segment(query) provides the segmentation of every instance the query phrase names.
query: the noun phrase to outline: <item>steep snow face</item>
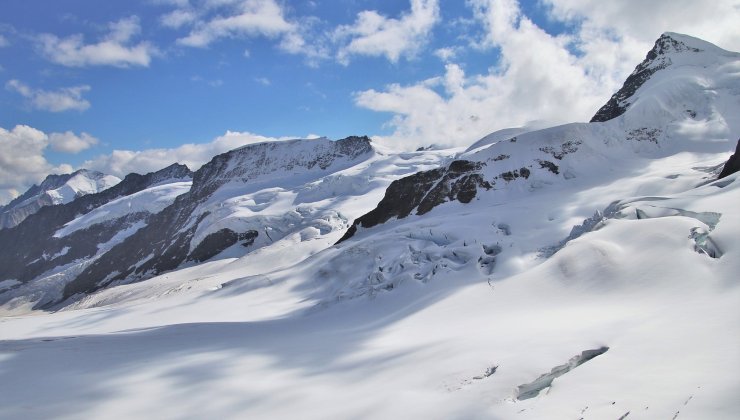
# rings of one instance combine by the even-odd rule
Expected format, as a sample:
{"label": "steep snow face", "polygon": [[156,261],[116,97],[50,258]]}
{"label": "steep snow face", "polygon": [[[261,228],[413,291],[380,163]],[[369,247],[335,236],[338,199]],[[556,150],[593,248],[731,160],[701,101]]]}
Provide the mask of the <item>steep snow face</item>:
{"label": "steep snow face", "polygon": [[53,237],[63,237],[81,229],[89,228],[94,225],[121,218],[133,213],[145,213],[154,214],[159,212],[172,203],[176,197],[189,191],[193,181],[160,183],[150,188],[112,201],[94,210],[71,221],[55,233]]}
{"label": "steep snow face", "polygon": [[13,227],[17,225],[30,215],[35,213],[42,207],[52,205],[66,204],[81,196],[96,193],[111,187],[122,181],[117,177],[83,169],[67,175],[49,175],[39,186],[35,185],[25,193],[1,209],[0,218],[0,229]]}
{"label": "steep snow face", "polygon": [[[601,122],[613,119],[623,114],[626,110],[634,105],[641,99],[656,100],[659,104],[648,104],[646,108],[660,108],[668,112],[673,119],[681,119],[687,115],[695,118],[710,111],[705,108],[701,100],[707,94],[712,94],[711,89],[727,87],[726,82],[732,83],[733,73],[737,73],[738,53],[727,51],[705,41],[685,35],[667,32],[660,37],[642,63],[638,65],[619,91],[596,113],[590,122]],[[654,97],[655,90],[643,89],[649,80],[653,86],[667,81],[665,76],[670,74],[672,79],[680,79],[680,74],[690,78],[695,78],[694,83],[703,88],[707,88],[708,92],[694,91],[688,92],[663,86],[656,89],[661,95]],[[694,99],[693,103],[683,103],[684,98]],[[657,113],[656,115],[643,115],[647,117],[665,117]],[[707,68],[715,70],[708,73],[701,70]],[[718,73],[731,78],[716,77]],[[631,113],[635,115],[644,113],[639,111]],[[669,109],[663,108],[664,104],[669,105]],[[704,80],[708,75],[710,80]],[[657,72],[660,76],[654,77]]]}

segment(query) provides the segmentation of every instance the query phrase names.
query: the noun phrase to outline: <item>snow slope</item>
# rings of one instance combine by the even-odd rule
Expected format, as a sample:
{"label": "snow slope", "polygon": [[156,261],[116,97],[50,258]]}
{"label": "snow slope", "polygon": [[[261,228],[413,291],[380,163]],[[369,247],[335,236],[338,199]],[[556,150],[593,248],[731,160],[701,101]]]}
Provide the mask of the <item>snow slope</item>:
{"label": "snow slope", "polygon": [[183,181],[160,184],[131,195],[119,198],[75,219],[68,223],[61,229],[55,233],[54,237],[64,237],[78,230],[97,224],[123,217],[128,214],[144,212],[153,214],[157,213],[173,202],[176,197],[188,191],[193,181]]}
{"label": "snow slope", "polygon": [[[57,312],[0,318],[0,418],[152,417],[165,418],[324,418],[735,419],[740,413],[740,337],[736,332],[740,323],[740,209],[740,172],[717,181],[717,175],[740,137],[740,56],[683,35],[665,34],[643,64],[650,69],[656,59],[665,64],[619,100],[624,112],[607,121],[568,125],[524,133],[461,151],[453,162],[448,156],[376,152],[365,160],[324,177],[232,189],[231,175],[195,207],[211,218],[204,226],[235,227],[259,217],[283,229],[273,242],[248,252],[229,253],[136,283],[103,289],[85,296]],[[332,211],[369,223],[354,222],[355,233],[333,247],[345,229],[320,232],[320,226],[300,224],[325,217]],[[290,212],[309,215],[291,220]]]}

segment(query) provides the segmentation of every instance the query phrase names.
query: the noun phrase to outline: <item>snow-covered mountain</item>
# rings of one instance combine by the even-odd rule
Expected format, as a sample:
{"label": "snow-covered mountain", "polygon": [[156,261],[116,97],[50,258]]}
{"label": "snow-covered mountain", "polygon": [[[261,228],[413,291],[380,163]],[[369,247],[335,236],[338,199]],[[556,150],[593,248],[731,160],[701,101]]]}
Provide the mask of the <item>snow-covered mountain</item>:
{"label": "snow-covered mountain", "polygon": [[[26,274],[24,251],[0,258],[6,288],[4,310],[19,314],[33,305],[52,307],[58,312],[0,319],[0,383],[14,383],[0,394],[0,416],[58,418],[120,416],[263,418],[518,418],[527,419],[612,418],[735,419],[740,413],[740,337],[734,333],[740,323],[740,242],[740,186],[736,150],[740,133],[740,55],[685,35],[666,33],[592,121],[536,130],[510,129],[492,134],[462,150],[396,153],[372,144],[367,138],[300,140],[252,145],[217,156],[193,175],[192,186],[177,197],[142,188],[148,208],[146,225],[86,260],[85,267],[57,282]],[[22,223],[23,236],[0,236],[1,244],[38,237],[41,242],[62,240],[126,213],[122,208],[145,206],[129,192],[75,217],[60,216],[39,236],[31,229],[43,223]],[[44,290],[44,299],[28,291]]]}
{"label": "snow-covered mountain", "polygon": [[111,187],[120,182],[120,178],[95,171],[82,169],[69,174],[59,175],[50,175],[39,185],[34,185],[22,195],[16,198],[6,205],[0,208],[0,229],[13,227],[17,225],[30,215],[37,212],[41,207],[68,203],[81,196],[96,193]]}
{"label": "snow-covered mountain", "polygon": [[[351,221],[374,205],[390,182],[404,175],[440,165],[453,151],[431,151],[397,154],[372,146],[367,137],[351,137],[336,141],[325,139],[297,140],[249,145],[217,156],[193,174],[191,183],[186,167],[174,166],[148,176],[147,182],[139,181],[140,175],[131,175],[93,205],[79,201],[44,212],[0,236],[1,242],[23,241],[24,247],[0,250],[0,261],[8,261],[8,266],[0,269],[0,279],[7,285],[0,293],[0,303],[5,303],[6,312],[21,313],[31,308],[49,308],[70,297],[79,298],[102,287],[147,279],[160,273],[214,259],[238,257],[265,247],[283,247],[285,242],[296,241],[294,247],[316,252],[336,242]],[[9,263],[22,260],[23,265]],[[134,183],[136,188],[123,188]]]}
{"label": "snow-covered mountain", "polygon": [[0,250],[0,303],[5,306],[6,310],[25,311],[36,305],[41,306],[57,301],[66,283],[73,279],[88,265],[146,224],[152,216],[174,201],[175,197],[187,191],[190,187],[192,174],[186,166],[176,164],[162,170],[145,175],[131,174],[114,186],[101,192],[85,195],[65,204],[44,207],[13,228],[0,230],[0,243],[5,244]]}

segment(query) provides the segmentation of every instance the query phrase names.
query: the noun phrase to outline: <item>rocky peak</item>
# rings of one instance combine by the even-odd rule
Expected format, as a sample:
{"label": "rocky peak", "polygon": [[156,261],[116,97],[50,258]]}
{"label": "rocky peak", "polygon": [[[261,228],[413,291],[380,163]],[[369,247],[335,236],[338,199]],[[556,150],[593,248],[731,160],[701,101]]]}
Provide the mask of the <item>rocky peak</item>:
{"label": "rocky peak", "polygon": [[67,174],[50,174],[38,185],[34,185],[23,194],[4,206],[0,215],[0,229],[9,228],[16,226],[28,217],[43,207],[67,203],[78,197],[101,191],[118,183],[120,179],[100,172],[84,169]]}
{"label": "rocky peak", "polygon": [[605,105],[603,105],[589,122],[602,122],[610,120],[623,114],[631,103],[631,98],[640,87],[655,73],[670,66],[673,62],[674,54],[695,53],[703,52],[707,46],[718,49],[713,45],[689,36],[674,33],[666,32],[657,39],[652,49],[647,53],[646,57],[635,69],[626,80],[621,89],[614,94]]}
{"label": "rocky peak", "polygon": [[648,53],[646,59],[653,60],[671,53],[696,52],[700,52],[704,50],[694,46],[692,40],[700,41],[696,39],[685,35],[670,32],[666,32],[659,37],[654,46]]}
{"label": "rocky peak", "polygon": [[323,170],[339,161],[354,161],[359,157],[372,152],[371,140],[365,136],[351,136],[334,142],[326,138],[304,139],[259,143],[247,145],[216,156],[194,174],[192,192],[200,197],[208,196],[220,186],[230,182],[252,182],[272,174],[276,176],[292,176],[296,172]]}
{"label": "rocky peak", "polygon": [[25,192],[8,203],[3,209],[9,209],[21,203],[46,191],[61,187],[61,186],[74,176],[81,172],[81,170],[67,174],[50,174],[39,184],[34,184]]}
{"label": "rocky peak", "polygon": [[152,185],[171,180],[188,179],[192,179],[194,173],[184,164],[175,163],[151,174],[149,182]]}

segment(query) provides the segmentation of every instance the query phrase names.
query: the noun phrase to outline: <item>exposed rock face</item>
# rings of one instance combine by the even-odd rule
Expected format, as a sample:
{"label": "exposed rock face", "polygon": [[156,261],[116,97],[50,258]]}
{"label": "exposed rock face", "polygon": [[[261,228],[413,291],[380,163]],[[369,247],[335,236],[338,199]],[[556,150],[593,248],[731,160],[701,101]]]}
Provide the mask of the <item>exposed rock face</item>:
{"label": "exposed rock face", "polygon": [[198,262],[206,261],[220,253],[229,247],[241,241],[243,246],[248,247],[253,244],[258,235],[257,231],[252,230],[242,233],[237,233],[229,229],[225,228],[209,235],[197,245],[195,249],[189,254],[189,259]]}
{"label": "exposed rock face", "polygon": [[120,218],[93,225],[62,237],[54,237],[55,233],[70,221],[118,198],[138,192],[169,179],[180,179],[189,178],[192,173],[186,166],[176,164],[162,170],[144,175],[131,174],[118,184],[102,192],[83,196],[67,204],[44,207],[13,228],[0,230],[0,280],[12,279],[24,283],[53,268],[63,266],[74,261],[92,257],[99,251],[99,245],[104,244],[121,231],[128,229],[140,222],[146,222],[151,215],[147,213],[130,213]]}
{"label": "exposed rock face", "polygon": [[392,218],[405,218],[416,208],[416,215],[423,215],[444,202],[457,200],[463,203],[469,203],[476,196],[478,188],[490,189],[494,186],[485,180],[479,172],[485,164],[480,162],[473,162],[465,160],[455,160],[447,167],[417,173],[395,181],[388,188],[384,197],[375,209],[356,220],[338,243],[350,238],[356,233],[358,226],[369,228],[386,222]]}
{"label": "exposed rock face", "polygon": [[115,281],[139,281],[176,268],[187,261],[203,262],[240,241],[247,247],[258,237],[257,231],[235,232],[226,228],[206,237],[199,243],[191,243],[200,224],[210,213],[195,211],[217,190],[226,183],[241,185],[268,180],[291,179],[293,172],[322,171],[341,162],[352,162],[369,155],[373,151],[369,138],[352,136],[335,142],[327,139],[309,140],[297,140],[252,144],[217,156],[194,173],[192,186],[189,192],[178,197],[173,204],[151,217],[146,227],[142,228],[95,261],[64,288],[64,299],[79,293],[90,293]]}
{"label": "exposed rock face", "polygon": [[739,171],[740,171],[740,138],[736,147],[735,153],[728,159],[718,177],[718,179],[721,179]]}
{"label": "exposed rock face", "polygon": [[698,52],[701,50],[689,46],[671,36],[671,34],[663,34],[656,42],[654,46],[648,53],[644,61],[640,63],[626,80],[621,89],[614,94],[609,100],[594,116],[590,122],[602,122],[610,120],[623,114],[629,105],[629,100],[642,85],[656,72],[667,67],[672,64],[671,59],[665,55],[669,53],[682,52]]}
{"label": "exposed rock face", "polygon": [[0,209],[0,229],[15,227],[30,215],[35,213],[42,207],[67,203],[78,197],[88,194],[102,191],[118,183],[121,179],[99,172],[82,169],[69,174],[47,176],[40,185],[34,185],[22,195],[18,197]]}

